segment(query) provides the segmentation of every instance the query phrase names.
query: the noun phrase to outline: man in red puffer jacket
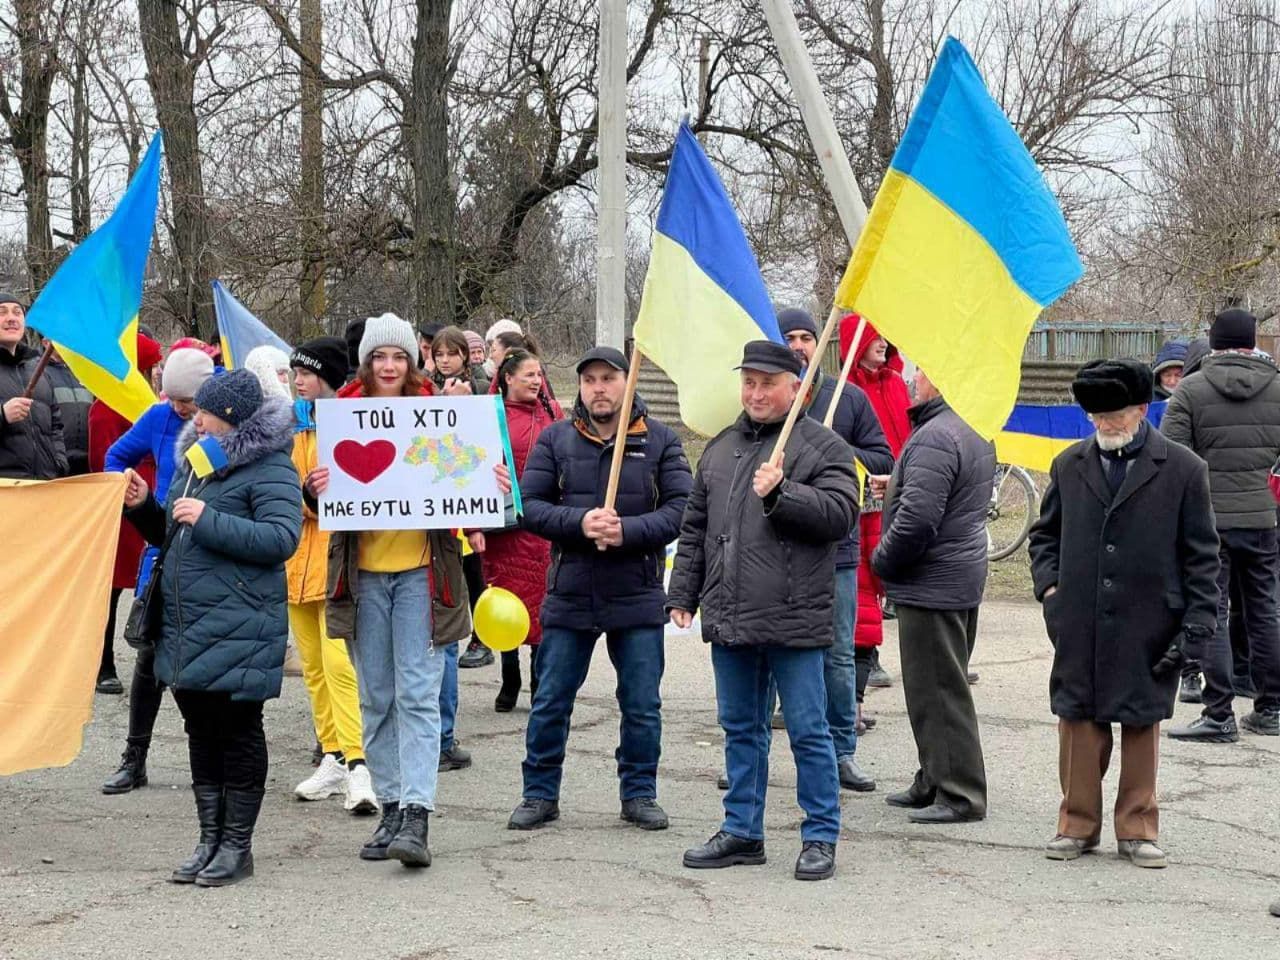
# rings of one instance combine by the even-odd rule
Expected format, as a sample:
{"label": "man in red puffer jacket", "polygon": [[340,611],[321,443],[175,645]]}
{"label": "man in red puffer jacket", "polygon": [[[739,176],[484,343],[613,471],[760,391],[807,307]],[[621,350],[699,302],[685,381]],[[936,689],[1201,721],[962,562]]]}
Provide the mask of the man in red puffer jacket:
{"label": "man in red puffer jacket", "polygon": [[[857,314],[849,314],[842,319],[839,332],[842,363],[852,345],[857,358],[849,376],[850,382],[861,388],[870,400],[895,460],[899,455],[911,431],[907,411],[910,404],[910,395],[902,374],[903,362],[896,348],[885,341],[870,323],[866,324],[858,344],[852,344],[860,318]],[[858,566],[858,606],[855,633],[855,656],[858,664],[857,700],[861,708],[866,686],[890,686],[892,681],[878,663],[878,649],[883,640],[881,603],[884,595],[883,587],[867,562]],[[866,503],[860,517],[860,535],[863,557],[870,557],[881,537],[881,513],[878,501]]]}

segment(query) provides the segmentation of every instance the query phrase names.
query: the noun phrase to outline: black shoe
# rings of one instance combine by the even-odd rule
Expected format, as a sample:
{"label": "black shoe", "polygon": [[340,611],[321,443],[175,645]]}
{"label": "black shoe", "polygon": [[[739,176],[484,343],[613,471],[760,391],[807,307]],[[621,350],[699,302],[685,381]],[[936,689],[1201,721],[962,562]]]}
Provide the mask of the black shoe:
{"label": "black shoe", "polygon": [[110,795],[126,793],[147,785],[146,758],[150,742],[128,742],[119,768],[102,786],[102,793]]}
{"label": "black shoe", "polygon": [[404,809],[400,828],[386,850],[387,858],[399,860],[405,867],[428,867],[433,863],[428,844],[428,827],[429,811],[423,805],[409,804]]}
{"label": "black shoe", "polygon": [[1240,719],[1240,727],[1254,734],[1265,736],[1280,736],[1280,713],[1269,711],[1260,711],[1254,710]]}
{"label": "black shoe", "polygon": [[199,840],[191,857],[178,867],[171,876],[171,882],[183,884],[194,883],[198,874],[208,865],[215,855],[220,839],[223,814],[223,787],[219,785],[193,785],[197,814],[200,826]]}
{"label": "black shoe", "polygon": [[766,863],[766,858],[763,840],[749,840],[719,831],[701,846],[686,850],[683,856],[683,865],[688,868],[699,869],[716,869],[739,865],[758,865]]}
{"label": "black shoe", "polygon": [[470,767],[472,762],[470,752],[464,749],[456,741],[451,748],[441,751],[438,766],[438,772],[451,771],[463,769]]}
{"label": "black shoe", "polygon": [[508,822],[508,829],[515,830],[530,830],[542,827],[546,824],[559,819],[560,813],[557,802],[538,798],[524,798],[519,805],[513,812]]}
{"label": "black shoe", "polygon": [[802,850],[797,860],[794,873],[796,880],[815,881],[831,878],[835,871],[835,843],[807,841],[802,844]]}
{"label": "black shoe", "polygon": [[976,671],[970,670],[967,673],[967,682],[971,685],[978,683],[980,679],[980,675]]}
{"label": "black shoe", "polygon": [[721,774],[717,780],[717,785],[718,789],[723,791],[729,789],[729,783],[727,775]]}
{"label": "black shoe", "polygon": [[371,839],[362,846],[359,855],[361,859],[373,861],[388,860],[387,848],[400,830],[402,817],[398,802],[392,801],[383,805],[381,819]]}
{"label": "black shoe", "polygon": [[878,649],[873,648],[870,669],[868,675],[867,685],[872,687],[883,688],[891,687],[893,683],[891,676],[881,667],[879,659]]}
{"label": "black shoe", "polygon": [[921,809],[928,807],[933,803],[934,796],[932,792],[923,795],[917,792],[912,788],[886,795],[885,800],[887,805],[900,808]]}
{"label": "black shoe", "polygon": [[861,770],[855,759],[850,758],[838,763],[839,780],[841,787],[858,792],[873,792],[876,788],[876,783],[874,779]]}
{"label": "black shoe", "polygon": [[311,765],[314,767],[318,767],[323,761],[325,755],[325,751],[321,744],[317,741],[311,756]]}
{"label": "black shoe", "polygon": [[669,825],[668,817],[663,810],[653,798],[636,798],[622,802],[620,819],[634,824],[642,829],[654,831],[667,829]]}
{"label": "black shoe", "polygon": [[459,668],[475,668],[487,666],[494,662],[494,654],[477,639],[473,637],[466,650],[459,659],[458,664]]}
{"label": "black shoe", "polygon": [[1183,703],[1199,704],[1203,702],[1203,694],[1201,680],[1199,674],[1193,674],[1182,677],[1178,696],[1178,700]]}
{"label": "black shoe", "polygon": [[251,847],[254,830],[264,796],[264,790],[238,790],[227,788],[224,797],[221,837],[215,855],[205,868],[196,875],[195,884],[204,887],[217,887],[229,885],[254,876],[254,862]]}
{"label": "black shoe", "polygon": [[1171,739],[1199,742],[1230,743],[1239,741],[1239,734],[1234,716],[1229,716],[1224,720],[1219,721],[1203,715],[1185,726],[1169,728],[1168,735]]}
{"label": "black shoe", "polygon": [[911,810],[908,814],[908,818],[912,823],[927,824],[948,824],[980,821],[986,817],[969,814],[964,814],[943,803],[935,803],[928,806]]}
{"label": "black shoe", "polygon": [[113,670],[100,672],[97,679],[95,689],[97,693],[109,695],[121,695],[124,687],[113,669]]}

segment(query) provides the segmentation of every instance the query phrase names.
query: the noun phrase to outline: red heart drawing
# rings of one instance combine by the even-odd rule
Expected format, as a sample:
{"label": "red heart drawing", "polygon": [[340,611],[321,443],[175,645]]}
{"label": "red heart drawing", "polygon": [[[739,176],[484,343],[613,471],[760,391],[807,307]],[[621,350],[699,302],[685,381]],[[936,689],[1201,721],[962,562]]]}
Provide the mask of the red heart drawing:
{"label": "red heart drawing", "polygon": [[397,451],[393,443],[386,440],[374,440],[365,445],[353,440],[343,440],[334,447],[334,460],[341,470],[361,483],[368,484],[387,470],[396,459]]}

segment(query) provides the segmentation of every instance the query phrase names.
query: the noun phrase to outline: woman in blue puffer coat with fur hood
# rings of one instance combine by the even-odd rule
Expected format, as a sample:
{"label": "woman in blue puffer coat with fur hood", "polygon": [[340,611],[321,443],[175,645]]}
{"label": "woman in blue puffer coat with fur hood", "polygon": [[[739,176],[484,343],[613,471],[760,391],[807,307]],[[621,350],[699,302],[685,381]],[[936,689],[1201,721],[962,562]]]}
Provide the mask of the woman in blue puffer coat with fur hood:
{"label": "woman in blue puffer coat with fur hood", "polygon": [[[130,472],[126,504],[129,518],[153,545],[170,539],[161,563],[162,624],[156,632],[156,677],[172,689],[185,721],[201,837],[194,853],[173,875],[174,882],[218,887],[253,875],[251,839],[264,794],[268,761],[262,718],[264,701],[280,694],[287,633],[285,562],[296,550],[301,528],[301,492],[291,458],[293,416],[290,404],[278,397],[265,398],[255,375],[239,370],[206,381],[195,397],[197,413],[179,436],[175,471],[166,508],[160,506],[137,475]],[[203,478],[195,476],[184,455],[203,436],[215,436],[228,462]]]}

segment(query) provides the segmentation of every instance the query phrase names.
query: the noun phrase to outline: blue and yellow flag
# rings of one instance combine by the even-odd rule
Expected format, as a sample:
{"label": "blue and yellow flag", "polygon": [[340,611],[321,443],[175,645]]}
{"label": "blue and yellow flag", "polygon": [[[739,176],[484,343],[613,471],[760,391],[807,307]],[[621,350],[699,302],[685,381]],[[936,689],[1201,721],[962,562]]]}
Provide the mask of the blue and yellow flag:
{"label": "blue and yellow flag", "polygon": [[[1095,428],[1081,408],[1075,405],[1048,405],[1016,404],[1003,429],[995,438],[996,452],[999,461],[1042,472],[1048,472],[1054,459],[1069,446],[1094,434]],[[1167,404],[1165,400],[1149,404],[1147,419],[1153,428],[1159,429]]]}
{"label": "blue and yellow flag", "polygon": [[127,190],[109,219],[75,248],[38,295],[28,314],[28,323],[56,345],[63,359],[88,390],[127,420],[134,421],[157,400],[147,381],[135,367],[138,314],[142,299],[143,276],[154,226],[159,186],[162,136],[157,132]]}
{"label": "blue and yellow flag", "polygon": [[765,339],[781,343],[783,339],[755,257],[721,181],[687,125],[680,126],[655,229],[652,252],[634,333],[636,348],[662,368],[678,387],[681,420],[690,428],[712,436],[730,424],[741,411],[739,377],[735,370],[746,342]]}
{"label": "blue and yellow flag", "polygon": [[1036,316],[1084,274],[1058,205],[1017,133],[986,89],[974,63],[960,41],[948,37],[904,133],[835,297],[839,306],[866,316],[882,335],[919,365],[960,416],[988,440],[999,432],[1015,403],[1025,342]]}
{"label": "blue and yellow flag", "polygon": [[227,466],[229,462],[225,452],[216,437],[207,434],[190,446],[186,452],[185,457],[197,477],[202,479]]}
{"label": "blue and yellow flag", "polygon": [[273,332],[226,290],[220,282],[213,280],[212,284],[214,305],[222,351],[222,364],[227,370],[242,367],[247,356],[254,348],[264,345],[275,346],[288,355],[293,349]]}

